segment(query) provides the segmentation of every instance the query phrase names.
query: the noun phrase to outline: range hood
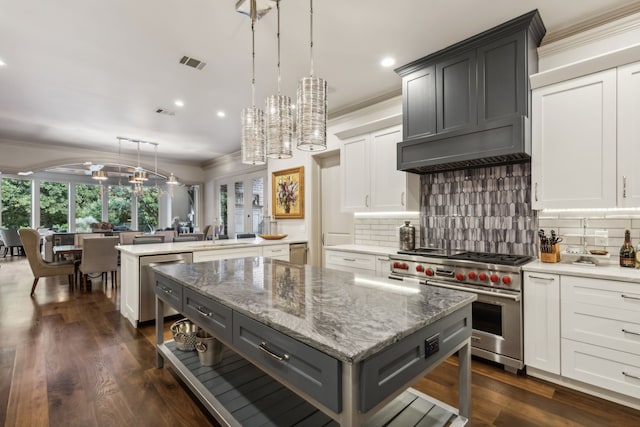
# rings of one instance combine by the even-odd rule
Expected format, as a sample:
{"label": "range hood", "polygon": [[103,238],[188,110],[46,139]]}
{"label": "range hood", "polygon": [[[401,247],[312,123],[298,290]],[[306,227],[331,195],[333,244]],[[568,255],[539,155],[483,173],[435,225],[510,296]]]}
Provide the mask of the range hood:
{"label": "range hood", "polygon": [[419,174],[517,162],[529,159],[531,154],[530,98],[529,75],[537,72],[537,48],[546,32],[538,11],[535,10],[510,21],[435,53],[394,70],[402,77],[403,99],[403,141],[397,145],[397,169]]}

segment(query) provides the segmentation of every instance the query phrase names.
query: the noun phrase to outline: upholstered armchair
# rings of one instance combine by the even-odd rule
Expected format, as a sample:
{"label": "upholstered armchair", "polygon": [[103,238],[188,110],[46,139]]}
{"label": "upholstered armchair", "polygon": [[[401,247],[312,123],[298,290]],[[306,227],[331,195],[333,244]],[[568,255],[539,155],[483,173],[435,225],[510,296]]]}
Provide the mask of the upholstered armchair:
{"label": "upholstered armchair", "polygon": [[16,248],[19,256],[21,254],[23,245],[20,238],[17,230],[13,229],[0,229],[0,240],[4,242],[4,256],[5,258],[10,251],[11,257],[13,254],[14,248]]}
{"label": "upholstered armchair", "polygon": [[82,241],[82,259],[79,266],[79,271],[82,276],[83,289],[86,290],[87,280],[87,275],[93,273],[111,273],[111,277],[112,287],[118,286],[117,285],[118,252],[114,247],[119,244],[120,238],[116,236],[103,237],[95,236],[93,237],[85,237]]}
{"label": "upholstered armchair", "polygon": [[40,277],[49,277],[63,275],[68,275],[69,285],[73,286],[74,270],[75,272],[73,261],[50,262],[45,262],[40,255],[39,249],[40,235],[35,229],[20,229],[19,234],[21,242],[28,259],[33,275],[35,276],[31,291],[31,296],[33,296]]}

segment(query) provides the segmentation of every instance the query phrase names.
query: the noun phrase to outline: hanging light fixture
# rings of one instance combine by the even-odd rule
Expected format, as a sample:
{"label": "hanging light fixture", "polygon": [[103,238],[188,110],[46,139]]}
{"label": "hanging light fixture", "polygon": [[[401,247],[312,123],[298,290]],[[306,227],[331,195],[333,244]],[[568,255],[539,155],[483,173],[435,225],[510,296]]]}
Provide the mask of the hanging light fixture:
{"label": "hanging light fixture", "polygon": [[92,171],[92,179],[100,181],[104,181],[108,179],[108,175],[105,171],[101,170],[95,170],[97,171]]}
{"label": "hanging light fixture", "polygon": [[148,177],[147,172],[142,169],[140,165],[140,141],[135,141],[137,144],[137,165],[136,169],[134,173],[134,180],[138,182],[148,181]]}
{"label": "hanging light fixture", "polygon": [[250,12],[252,36],[252,107],[243,109],[241,115],[242,131],[241,154],[243,164],[261,165],[266,163],[265,150],[264,121],[264,111],[256,108],[255,101],[255,22],[257,18],[256,0],[251,0],[250,8]]}
{"label": "hanging light fixture", "polygon": [[293,117],[290,97],[281,94],[281,73],[280,50],[280,0],[276,0],[277,20],[277,94],[269,96],[265,102],[265,122],[266,144],[266,156],[270,158],[284,159],[292,157],[292,151],[291,147],[293,134]]}
{"label": "hanging light fixture", "polygon": [[169,177],[167,179],[166,184],[171,185],[179,185],[179,181],[178,180],[172,172]]}
{"label": "hanging light fixture", "polygon": [[327,83],[324,79],[312,76],[314,72],[313,53],[313,0],[310,0],[310,59],[311,64],[309,77],[304,77],[299,81],[297,93],[297,148],[306,151],[321,151],[326,150],[327,95]]}

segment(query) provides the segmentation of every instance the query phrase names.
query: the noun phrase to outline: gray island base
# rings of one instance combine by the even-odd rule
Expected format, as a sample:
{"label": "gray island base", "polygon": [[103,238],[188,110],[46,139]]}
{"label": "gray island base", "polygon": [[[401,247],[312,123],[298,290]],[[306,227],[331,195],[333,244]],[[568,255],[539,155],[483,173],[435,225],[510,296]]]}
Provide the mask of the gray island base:
{"label": "gray island base", "polygon": [[[399,425],[434,426],[465,425],[470,415],[470,360],[471,306],[475,294],[425,286],[401,284],[388,280],[257,257],[222,260],[203,263],[156,266],[156,313],[163,313],[166,302],[225,344],[221,362],[210,367],[200,365],[197,353],[177,350],[174,341],[164,342],[162,314],[156,319],[157,367],[168,362],[196,396],[222,425],[234,426]],[[459,411],[410,388],[412,384],[456,351],[459,357]]]}

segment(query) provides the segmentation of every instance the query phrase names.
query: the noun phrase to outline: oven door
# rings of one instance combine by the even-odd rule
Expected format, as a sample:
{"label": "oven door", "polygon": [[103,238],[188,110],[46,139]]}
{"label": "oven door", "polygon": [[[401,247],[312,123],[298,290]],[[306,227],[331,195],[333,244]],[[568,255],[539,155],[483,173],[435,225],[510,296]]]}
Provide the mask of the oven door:
{"label": "oven door", "polygon": [[523,369],[522,315],[521,296],[520,292],[513,292],[505,290],[491,290],[470,285],[461,286],[437,281],[428,281],[427,284],[457,290],[476,293],[477,297],[472,306],[472,353],[478,356],[486,358],[516,369]]}

